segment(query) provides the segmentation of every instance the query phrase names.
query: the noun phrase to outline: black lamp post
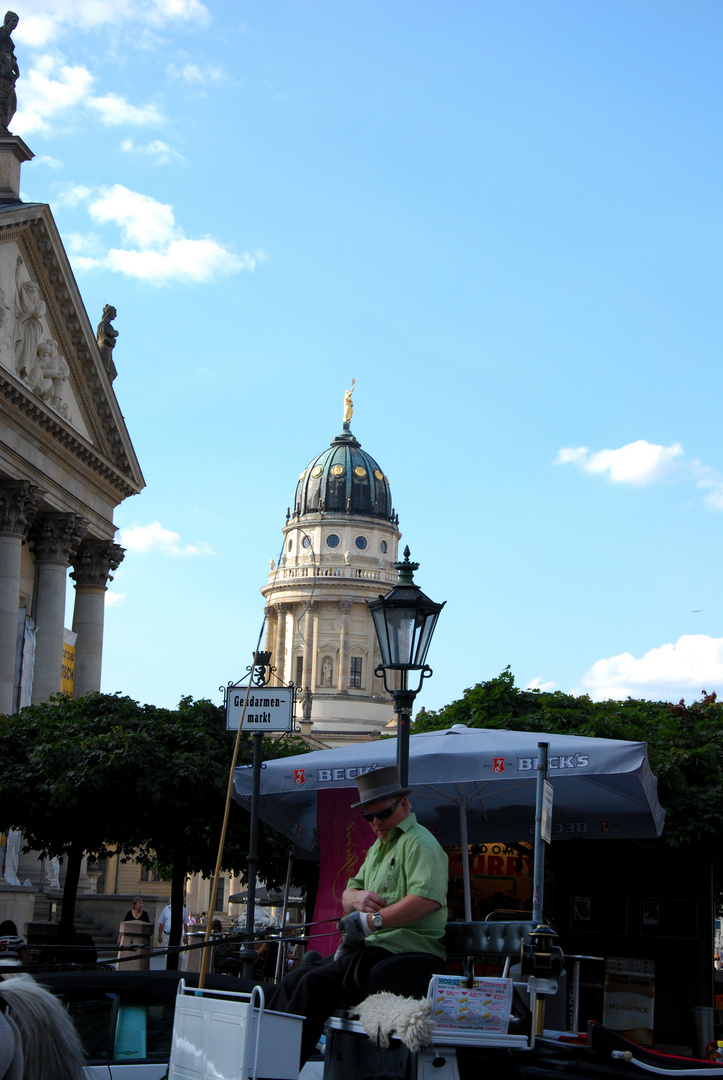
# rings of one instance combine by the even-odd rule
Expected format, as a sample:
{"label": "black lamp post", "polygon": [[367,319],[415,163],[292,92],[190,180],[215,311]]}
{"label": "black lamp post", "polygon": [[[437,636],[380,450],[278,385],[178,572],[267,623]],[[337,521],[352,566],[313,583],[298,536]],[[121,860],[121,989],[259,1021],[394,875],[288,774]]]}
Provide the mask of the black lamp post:
{"label": "black lamp post", "polygon": [[[383,678],[386,691],[394,697],[397,720],[397,760],[402,786],[407,786],[411,714],[414,700],[422,685],[424,678],[431,676],[432,671],[426,663],[426,657],[439,614],[444,605],[433,602],[413,581],[413,573],[420,565],[409,560],[409,547],[404,548],[404,561],[393,564],[399,573],[398,584],[385,595],[368,604],[373,619],[383,661],[374,674]],[[415,689],[409,686],[410,674],[419,678]],[[400,673],[397,679],[389,674],[396,671]]]}

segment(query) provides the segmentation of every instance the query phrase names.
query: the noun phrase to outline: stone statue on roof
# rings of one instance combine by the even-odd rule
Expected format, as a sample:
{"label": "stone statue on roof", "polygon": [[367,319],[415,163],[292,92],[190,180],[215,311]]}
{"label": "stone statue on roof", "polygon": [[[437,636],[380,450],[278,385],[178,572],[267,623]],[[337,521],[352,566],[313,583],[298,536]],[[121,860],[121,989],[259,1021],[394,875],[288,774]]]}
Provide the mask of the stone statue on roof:
{"label": "stone statue on roof", "polygon": [[5,15],[3,25],[0,29],[0,133],[8,131],[8,126],[17,109],[17,100],[15,86],[20,73],[15,54],[11,34],[17,26],[19,21],[18,15],[9,10]]}
{"label": "stone statue on roof", "polygon": [[103,311],[102,318],[97,328],[97,341],[103,361],[107,371],[111,378],[115,378],[115,367],[113,363],[112,355],[119,333],[112,325],[112,321],[118,315],[116,310],[111,304],[105,304]]}

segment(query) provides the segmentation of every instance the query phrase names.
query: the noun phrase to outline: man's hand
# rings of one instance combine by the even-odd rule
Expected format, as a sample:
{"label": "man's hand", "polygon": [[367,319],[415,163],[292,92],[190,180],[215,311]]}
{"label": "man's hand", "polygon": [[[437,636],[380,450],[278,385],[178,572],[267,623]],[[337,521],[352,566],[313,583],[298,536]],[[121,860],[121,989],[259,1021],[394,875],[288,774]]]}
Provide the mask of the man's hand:
{"label": "man's hand", "polygon": [[369,913],[375,913],[385,907],[386,903],[385,899],[376,893],[370,890],[352,889],[346,889],[341,900],[345,911],[354,911]]}
{"label": "man's hand", "polygon": [[369,922],[368,915],[359,911],[355,911],[350,914],[345,916],[338,922],[337,926],[338,930],[344,933],[346,943],[352,945],[362,941],[372,932]]}

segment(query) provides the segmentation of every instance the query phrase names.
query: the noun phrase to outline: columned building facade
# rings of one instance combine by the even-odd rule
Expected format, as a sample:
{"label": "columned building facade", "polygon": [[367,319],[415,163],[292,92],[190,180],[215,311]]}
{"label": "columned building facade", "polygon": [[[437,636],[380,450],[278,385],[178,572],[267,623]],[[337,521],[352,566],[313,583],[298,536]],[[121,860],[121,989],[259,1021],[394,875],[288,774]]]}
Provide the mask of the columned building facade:
{"label": "columned building facade", "polygon": [[266,600],[266,626],[265,649],[271,654],[278,678],[301,689],[303,732],[325,746],[377,736],[394,719],[391,699],[374,673],[381,659],[367,602],[388,591],[397,582],[398,516],[394,510],[388,478],[350,431],[350,418],[329,446],[310,462],[298,479],[293,508],[289,508],[284,533],[284,551],[278,566],[272,561],[267,585],[261,590]]}
{"label": "columned building facade", "polygon": [[[143,478],[112,385],[116,370],[110,355],[116,334],[111,327],[111,343],[92,328],[48,205],[20,201],[20,166],[33,156],[20,138],[0,135],[0,713],[14,712],[26,704],[39,703],[62,691],[64,651],[70,637],[75,649],[74,697],[100,689],[104,600],[107,583],[123,558],[123,549],[114,542],[113,510],[121,501],[144,488]],[[64,626],[68,574],[76,581],[72,628]]]}

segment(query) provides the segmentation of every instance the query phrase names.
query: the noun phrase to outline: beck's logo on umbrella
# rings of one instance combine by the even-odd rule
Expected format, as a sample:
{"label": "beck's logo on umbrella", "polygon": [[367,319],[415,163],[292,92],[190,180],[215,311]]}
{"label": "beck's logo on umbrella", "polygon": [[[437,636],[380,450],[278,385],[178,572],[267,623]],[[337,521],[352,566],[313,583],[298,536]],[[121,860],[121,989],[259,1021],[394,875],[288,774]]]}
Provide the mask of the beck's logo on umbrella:
{"label": "beck's logo on umbrella", "polygon": [[505,770],[505,757],[494,757],[493,760],[493,767],[492,771],[495,773],[503,773]]}
{"label": "beck's logo on umbrella", "polygon": [[304,768],[295,768],[293,771],[293,780],[294,784],[301,785],[305,784],[306,778],[306,772]]}

